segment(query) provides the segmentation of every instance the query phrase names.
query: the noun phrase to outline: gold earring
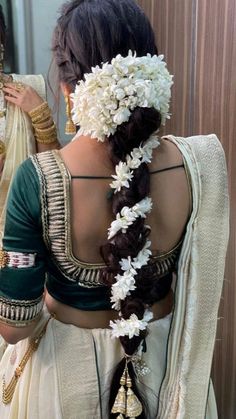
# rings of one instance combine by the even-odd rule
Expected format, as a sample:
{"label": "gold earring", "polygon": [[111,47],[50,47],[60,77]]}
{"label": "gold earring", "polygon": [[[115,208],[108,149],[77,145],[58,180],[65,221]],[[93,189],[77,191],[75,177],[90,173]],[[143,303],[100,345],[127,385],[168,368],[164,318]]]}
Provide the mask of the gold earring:
{"label": "gold earring", "polygon": [[66,113],[68,120],[67,118],[65,129],[65,134],[70,135],[76,134],[76,128],[73,122],[71,117],[71,113],[70,100],[69,95],[67,95],[65,96],[66,108]]}

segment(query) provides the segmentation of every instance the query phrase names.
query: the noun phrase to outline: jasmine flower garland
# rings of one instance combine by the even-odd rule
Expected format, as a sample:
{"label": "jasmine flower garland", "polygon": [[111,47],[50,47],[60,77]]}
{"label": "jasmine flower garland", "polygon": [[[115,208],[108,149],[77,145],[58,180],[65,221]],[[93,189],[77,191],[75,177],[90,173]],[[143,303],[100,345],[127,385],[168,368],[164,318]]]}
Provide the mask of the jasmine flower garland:
{"label": "jasmine flower garland", "polygon": [[111,321],[110,326],[112,327],[113,337],[115,337],[120,338],[118,337],[127,335],[131,340],[134,336],[138,336],[140,332],[140,330],[144,330],[148,327],[148,322],[153,318],[153,314],[148,310],[146,310],[143,319],[141,320],[138,319],[137,315],[133,314],[131,314],[130,318],[126,320],[122,318],[121,320],[116,320],[115,322]]}
{"label": "jasmine flower garland", "polygon": [[153,149],[160,145],[159,140],[153,134],[145,143],[144,145],[138,148],[134,148],[130,155],[126,156],[126,162],[120,161],[118,165],[115,166],[116,175],[111,175],[115,180],[110,184],[111,188],[115,189],[115,193],[120,191],[122,187],[129,187],[129,182],[133,177],[133,169],[137,169],[142,163],[151,163],[152,153]]}
{"label": "jasmine flower garland", "polygon": [[72,111],[72,118],[74,123],[80,126],[79,135],[88,135],[100,141],[105,141],[106,138],[115,133],[117,127],[123,123],[128,121],[133,110],[137,107],[153,107],[161,113],[163,125],[168,117],[169,119],[169,103],[171,95],[172,77],[169,73],[163,60],[163,55],[152,55],[148,54],[142,57],[136,57],[136,53],[129,52],[128,56],[124,57],[118,55],[109,63],[105,63],[100,66],[93,67],[91,73],[85,74],[85,80],[79,81],[74,92],[71,96],[74,105]]}
{"label": "jasmine flower garland", "polygon": [[111,223],[111,227],[108,230],[109,234],[108,235],[108,239],[110,239],[114,237],[120,229],[124,233],[131,224],[139,217],[146,218],[146,213],[150,212],[152,208],[152,202],[151,198],[147,197],[146,197],[132,207],[131,208],[126,206],[122,208],[121,212],[116,214],[116,220],[115,220]]}

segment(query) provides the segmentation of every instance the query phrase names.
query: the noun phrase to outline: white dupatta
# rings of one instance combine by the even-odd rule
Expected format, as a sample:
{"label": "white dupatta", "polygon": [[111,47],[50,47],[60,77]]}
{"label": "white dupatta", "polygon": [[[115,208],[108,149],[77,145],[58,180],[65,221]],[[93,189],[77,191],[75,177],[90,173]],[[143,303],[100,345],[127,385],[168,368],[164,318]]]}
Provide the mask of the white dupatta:
{"label": "white dupatta", "polygon": [[[3,231],[4,222],[7,197],[10,185],[16,170],[20,164],[32,154],[36,153],[36,145],[31,121],[28,115],[15,105],[8,103],[7,106],[6,120],[5,137],[4,141],[6,148],[6,154],[3,171],[0,180],[0,245],[1,243],[1,238]],[[32,86],[43,99],[46,100],[46,88],[44,79],[42,75],[19,75],[13,74],[12,77],[14,82],[21,82],[26,84]]]}
{"label": "white dupatta", "polygon": [[207,417],[207,404],[212,360],[216,333],[218,311],[222,289],[224,275],[225,261],[229,232],[229,210],[226,163],[222,146],[215,135],[182,138],[170,136],[164,138],[175,144],[183,155],[186,169],[189,174],[192,189],[193,205],[192,213],[187,229],[179,261],[178,276],[175,294],[175,305],[168,343],[166,373],[161,387],[158,419],[203,419]]}

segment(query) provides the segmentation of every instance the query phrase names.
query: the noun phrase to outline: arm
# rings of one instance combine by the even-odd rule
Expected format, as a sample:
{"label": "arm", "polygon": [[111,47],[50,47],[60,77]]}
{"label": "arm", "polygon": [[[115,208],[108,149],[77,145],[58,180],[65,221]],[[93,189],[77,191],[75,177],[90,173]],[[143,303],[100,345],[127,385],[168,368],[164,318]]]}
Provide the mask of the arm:
{"label": "arm", "polygon": [[45,259],[46,255],[46,251],[41,232],[40,201],[40,192],[36,174],[33,165],[29,159],[20,166],[15,177],[10,191],[7,208],[6,220],[3,244],[3,249],[0,253],[0,333],[8,343],[14,343],[28,336],[33,332],[41,313],[43,305],[46,264]]}
{"label": "arm", "polygon": [[[34,131],[37,148],[37,152],[42,152],[61,147],[57,139],[57,134],[56,127],[52,118],[51,111],[47,104],[47,113],[45,113],[45,109],[40,115],[41,109],[45,102],[31,86],[26,85],[22,83],[5,83],[3,90],[4,90],[5,96],[5,100],[19,107],[23,111],[28,114],[31,119]],[[35,110],[39,110],[40,119],[36,119],[37,122],[34,121]]]}
{"label": "arm", "polygon": [[19,341],[28,337],[32,335],[37,324],[37,322],[39,318],[38,318],[28,326],[21,327],[21,328],[8,325],[7,325],[3,323],[0,324],[0,334],[3,338],[8,344],[15,344]]}

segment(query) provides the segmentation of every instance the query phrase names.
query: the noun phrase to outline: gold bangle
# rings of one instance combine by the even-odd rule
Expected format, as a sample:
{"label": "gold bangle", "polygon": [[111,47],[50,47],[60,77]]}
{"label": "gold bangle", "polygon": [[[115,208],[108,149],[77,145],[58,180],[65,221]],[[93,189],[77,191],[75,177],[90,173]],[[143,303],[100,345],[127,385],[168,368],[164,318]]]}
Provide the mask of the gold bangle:
{"label": "gold bangle", "polygon": [[45,121],[51,117],[51,112],[49,108],[48,110],[46,110],[37,115],[37,118],[36,116],[32,118],[31,119],[32,124],[37,124]]}
{"label": "gold bangle", "polygon": [[28,112],[29,115],[31,119],[38,116],[40,114],[44,111],[47,110],[49,110],[48,103],[46,102],[44,102],[42,103],[35,108]]}
{"label": "gold bangle", "polygon": [[50,138],[40,137],[36,136],[36,141],[40,144],[51,144],[55,142],[58,142],[57,137],[56,135],[52,136]]}
{"label": "gold bangle", "polygon": [[47,143],[49,144],[55,142],[57,140],[57,136],[55,134],[47,137],[42,136],[38,136],[36,135],[35,137],[37,142],[40,143]]}
{"label": "gold bangle", "polygon": [[51,117],[51,111],[49,107],[48,106],[47,102],[43,102],[43,103],[36,108],[35,108],[28,113],[30,117],[33,124],[39,123],[43,122]]}
{"label": "gold bangle", "polygon": [[36,136],[37,141],[41,141],[42,139],[42,141],[46,140],[46,141],[51,139],[52,138],[57,138],[57,134],[55,129],[54,131],[53,131],[50,133],[43,135],[45,134],[41,134],[35,133],[35,138]]}
{"label": "gold bangle", "polygon": [[0,154],[5,154],[6,148],[6,147],[3,141],[1,139],[0,142]]}
{"label": "gold bangle", "polygon": [[48,129],[39,131],[40,130],[35,129],[35,133],[36,141],[40,143],[45,143],[49,144],[54,142],[57,141],[57,132],[55,124],[53,122],[53,125],[49,128]]}
{"label": "gold bangle", "polygon": [[36,124],[32,124],[35,129],[44,129],[48,128],[53,125],[54,122],[51,116],[49,117],[43,121],[40,121],[40,122]]}
{"label": "gold bangle", "polygon": [[43,135],[48,135],[52,133],[52,131],[56,130],[56,128],[54,122],[52,122],[51,126],[48,127],[44,129],[41,129],[34,126],[34,127],[36,134]]}

